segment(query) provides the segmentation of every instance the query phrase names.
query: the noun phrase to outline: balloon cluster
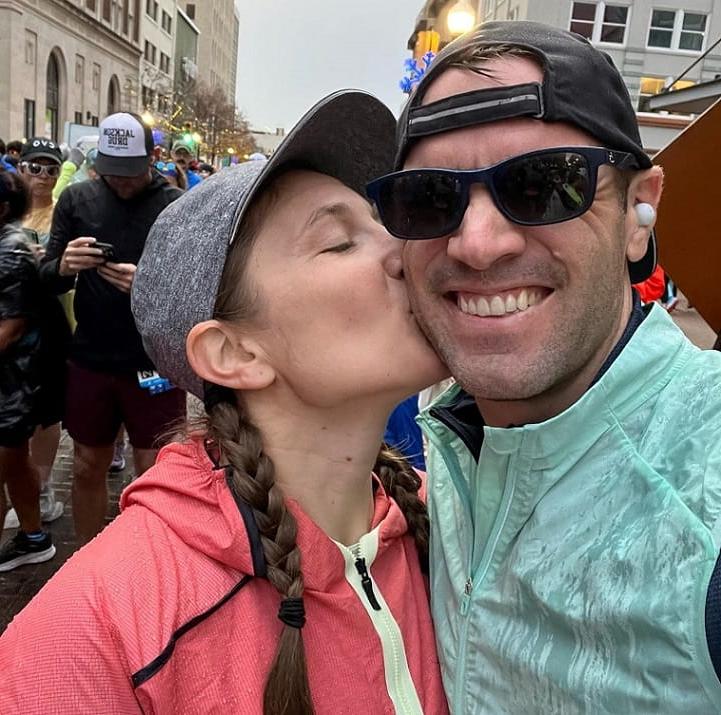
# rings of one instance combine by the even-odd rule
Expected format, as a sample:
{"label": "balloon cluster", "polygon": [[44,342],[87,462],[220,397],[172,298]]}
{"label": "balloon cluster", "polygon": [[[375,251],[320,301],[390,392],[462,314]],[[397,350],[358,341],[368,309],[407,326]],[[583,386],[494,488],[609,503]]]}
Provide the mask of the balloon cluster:
{"label": "balloon cluster", "polygon": [[410,94],[414,86],[419,83],[422,78],[435,57],[435,53],[428,51],[421,59],[420,63],[415,59],[406,59],[404,63],[404,68],[406,75],[400,80],[399,85],[402,91],[406,94]]}

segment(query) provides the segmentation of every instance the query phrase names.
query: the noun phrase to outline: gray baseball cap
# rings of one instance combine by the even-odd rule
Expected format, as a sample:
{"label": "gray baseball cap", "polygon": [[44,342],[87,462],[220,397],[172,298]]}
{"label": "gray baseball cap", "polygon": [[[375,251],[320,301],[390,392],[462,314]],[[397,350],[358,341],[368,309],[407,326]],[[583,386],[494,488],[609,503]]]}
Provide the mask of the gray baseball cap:
{"label": "gray baseball cap", "polygon": [[249,206],[265,184],[286,165],[298,165],[332,176],[364,196],[368,181],[391,170],[395,146],[395,120],[389,109],[374,96],[360,90],[342,90],[327,96],[308,111],[289,133],[268,161],[251,161],[216,173],[186,193],[162,212],[151,229],[134,280],[131,298],[133,314],[145,347],[160,374],[175,385],[203,398],[203,381],[192,371],[186,356],[186,337],[193,326],[213,316],[220,280],[228,251]]}

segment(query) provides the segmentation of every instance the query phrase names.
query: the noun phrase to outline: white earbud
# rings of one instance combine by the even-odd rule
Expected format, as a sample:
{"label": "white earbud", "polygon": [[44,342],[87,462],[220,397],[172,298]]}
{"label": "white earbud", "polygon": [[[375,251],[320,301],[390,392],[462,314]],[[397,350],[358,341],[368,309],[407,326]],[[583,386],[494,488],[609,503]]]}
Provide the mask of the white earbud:
{"label": "white earbud", "polygon": [[644,227],[652,225],[656,219],[656,212],[653,206],[647,203],[641,202],[634,206],[639,224]]}

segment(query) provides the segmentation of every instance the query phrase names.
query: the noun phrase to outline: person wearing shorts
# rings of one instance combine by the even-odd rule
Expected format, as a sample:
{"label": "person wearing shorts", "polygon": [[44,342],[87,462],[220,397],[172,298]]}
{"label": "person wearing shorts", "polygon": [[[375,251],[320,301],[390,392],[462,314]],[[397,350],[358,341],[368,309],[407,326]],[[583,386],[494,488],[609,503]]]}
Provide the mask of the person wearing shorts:
{"label": "person wearing shorts", "polygon": [[129,294],[150,227],[163,209],[183,193],[172,187],[152,168],[152,133],[135,114],[119,113],[107,117],[100,125],[100,137],[95,166],[100,180],[70,185],[60,197],[55,210],[49,243],[40,271],[42,280],[58,294],[76,287],[74,306],[77,324],[70,353],[64,423],[74,443],[73,513],[77,538],[82,544],[95,536],[105,525],[107,499],[106,476],[113,457],[115,441],[121,424],[125,424],[132,444],[136,475],[145,471],[155,462],[158,440],[170,426],[185,416],[185,393],[173,388],[155,394],[139,384],[140,374],[153,373],[155,367],[145,351],[131,313]]}

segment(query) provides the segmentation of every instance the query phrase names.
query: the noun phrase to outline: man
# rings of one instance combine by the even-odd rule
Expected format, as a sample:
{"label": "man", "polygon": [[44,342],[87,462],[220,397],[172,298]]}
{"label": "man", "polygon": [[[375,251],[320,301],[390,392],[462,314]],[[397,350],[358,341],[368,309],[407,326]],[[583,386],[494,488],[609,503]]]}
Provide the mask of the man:
{"label": "man", "polygon": [[191,150],[186,144],[181,141],[177,141],[172,145],[171,152],[171,156],[174,162],[180,166],[186,174],[187,179],[188,189],[191,189],[202,181],[201,177],[193,170],[190,165],[193,158]]}
{"label": "man", "polygon": [[379,179],[369,187],[386,228],[406,241],[403,261],[414,313],[460,384],[443,395],[422,418],[429,441],[429,499],[432,524],[432,602],[446,690],[453,713],[711,713],[721,709],[718,559],[721,533],[721,355],[691,346],[659,305],[642,309],[630,286],[650,275],[656,262],[651,234],[663,175],[644,153],[629,96],[611,60],[579,36],[531,22],[485,24],[447,47],[436,58],[400,117],[398,167],[407,171]]}
{"label": "man", "polygon": [[101,179],[71,185],[62,193],[55,210],[49,243],[41,269],[41,278],[59,294],[77,286],[74,305],[77,322],[69,365],[65,425],[74,441],[73,513],[78,540],[85,543],[104,527],[107,498],[105,478],[112,459],[115,440],[121,423],[125,425],[134,451],[135,470],[138,475],[154,464],[157,440],[169,424],[185,415],[185,396],[178,389],[154,394],[141,386],[142,373],[154,370],[145,352],[131,314],[129,293],[150,227],[162,209],[182,194],[151,169],[153,143],[151,132],[135,114],[119,113],[107,117],[99,126],[100,136],[95,168]]}

